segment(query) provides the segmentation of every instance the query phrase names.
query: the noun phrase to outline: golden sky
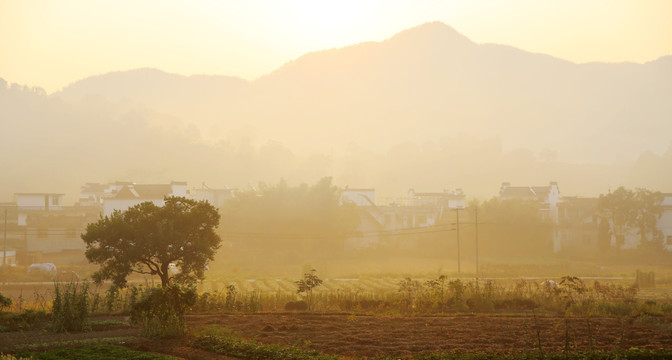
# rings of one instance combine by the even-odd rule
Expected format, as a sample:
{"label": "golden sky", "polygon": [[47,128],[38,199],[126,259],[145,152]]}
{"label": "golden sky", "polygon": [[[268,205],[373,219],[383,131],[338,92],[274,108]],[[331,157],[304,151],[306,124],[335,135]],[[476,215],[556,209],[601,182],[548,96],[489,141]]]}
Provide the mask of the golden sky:
{"label": "golden sky", "polygon": [[9,82],[42,87],[50,93],[83,78],[112,71],[148,67],[185,75],[198,74],[233,75],[253,80],[308,52],[354,44],[365,41],[381,41],[405,29],[431,21],[443,21],[477,43],[496,43],[510,45],[529,51],[548,54],[579,63],[594,61],[616,62],[627,61],[643,63],[672,53],[672,0],[449,0],[309,1],[252,0],[228,1],[46,0],[0,0],[0,77]]}

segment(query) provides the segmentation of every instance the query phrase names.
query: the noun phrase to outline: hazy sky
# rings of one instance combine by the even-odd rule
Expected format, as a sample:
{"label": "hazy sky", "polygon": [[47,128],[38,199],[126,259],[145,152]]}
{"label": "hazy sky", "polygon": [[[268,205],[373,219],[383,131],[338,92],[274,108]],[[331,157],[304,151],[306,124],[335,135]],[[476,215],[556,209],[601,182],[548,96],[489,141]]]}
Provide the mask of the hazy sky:
{"label": "hazy sky", "polygon": [[544,53],[576,62],[602,61],[611,62],[646,62],[672,53],[672,0],[533,0],[395,1],[391,0],[371,1],[260,1],[256,0],[232,1],[43,0],[0,0],[0,76],[9,82],[42,87],[51,93],[79,79],[116,70],[150,67],[184,75],[199,74],[231,75],[253,80],[308,52],[369,41],[383,40],[405,29],[431,21],[442,21],[476,42],[508,44],[529,51]]}

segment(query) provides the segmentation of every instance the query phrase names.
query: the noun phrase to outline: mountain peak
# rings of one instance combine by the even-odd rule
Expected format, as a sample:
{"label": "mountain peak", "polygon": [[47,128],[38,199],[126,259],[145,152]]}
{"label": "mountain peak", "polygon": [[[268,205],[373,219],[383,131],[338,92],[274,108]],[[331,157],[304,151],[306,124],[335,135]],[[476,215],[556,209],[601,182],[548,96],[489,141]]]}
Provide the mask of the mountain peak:
{"label": "mountain peak", "polygon": [[450,26],[439,21],[435,21],[422,24],[418,26],[407,29],[393,36],[390,40],[395,41],[438,41],[443,42],[473,44],[473,42]]}

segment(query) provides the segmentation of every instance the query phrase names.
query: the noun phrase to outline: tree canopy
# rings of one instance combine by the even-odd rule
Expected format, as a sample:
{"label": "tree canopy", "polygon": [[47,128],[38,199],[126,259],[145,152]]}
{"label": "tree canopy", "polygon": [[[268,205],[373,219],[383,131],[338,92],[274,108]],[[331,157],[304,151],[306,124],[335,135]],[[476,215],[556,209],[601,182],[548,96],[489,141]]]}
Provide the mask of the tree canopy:
{"label": "tree canopy", "polygon": [[536,202],[529,200],[515,199],[502,201],[499,197],[495,197],[479,205],[475,203],[469,207],[479,206],[479,216],[481,244],[485,254],[513,256],[544,255],[552,253],[552,225],[549,220],[544,220],[540,213],[539,206]]}
{"label": "tree canopy", "polygon": [[634,228],[638,229],[640,237],[640,245],[645,244],[647,240],[653,240],[659,236],[659,232],[656,228],[657,221],[662,213],[662,208],[661,204],[663,200],[662,193],[641,188],[634,190],[630,190],[620,186],[616,190],[605,195],[600,195],[599,199],[598,206],[604,217],[610,220],[612,229],[612,234],[616,237],[618,245],[623,245],[625,234],[628,228]]}
{"label": "tree canopy", "polygon": [[244,247],[259,250],[323,250],[327,251],[342,250],[344,239],[353,235],[359,223],[359,211],[355,204],[341,203],[341,190],[331,183],[331,178],[325,177],[312,186],[305,184],[293,187],[282,181],[274,187],[261,183],[258,191],[249,191],[241,193],[223,205],[221,210],[223,218],[221,227],[224,235],[228,241],[239,243]]}
{"label": "tree canopy", "polygon": [[[112,214],[88,225],[82,237],[87,247],[85,254],[88,260],[102,266],[93,275],[94,281],[112,280],[115,285],[122,287],[126,285],[127,277],[132,273],[159,275],[164,289],[174,277],[176,281],[185,282],[203,279],[206,264],[214,258],[215,251],[220,247],[221,239],[214,229],[218,226],[220,217],[216,209],[206,201],[197,201],[181,197],[167,197],[164,206],[158,206],[150,202],[144,202],[124,211],[116,211]],[[179,267],[179,273],[173,274],[170,268],[171,263]]]}

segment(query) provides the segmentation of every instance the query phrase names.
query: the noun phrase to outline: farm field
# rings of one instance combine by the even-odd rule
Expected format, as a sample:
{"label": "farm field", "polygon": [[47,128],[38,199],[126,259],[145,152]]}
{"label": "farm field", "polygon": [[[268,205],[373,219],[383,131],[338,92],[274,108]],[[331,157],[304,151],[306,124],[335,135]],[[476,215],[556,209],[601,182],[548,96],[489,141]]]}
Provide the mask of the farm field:
{"label": "farm field", "polygon": [[[406,357],[422,353],[441,352],[476,352],[509,353],[542,351],[547,353],[564,351],[565,347],[572,351],[608,351],[631,348],[672,350],[672,328],[634,319],[602,318],[570,318],[519,316],[359,316],[343,314],[297,313],[263,313],[259,314],[200,314],[187,316],[188,327],[193,333],[214,332],[226,328],[246,339],[253,339],[266,344],[293,345],[347,358],[358,358],[384,355]],[[150,340],[139,337],[139,329],[125,325],[118,325],[82,333],[56,334],[40,331],[5,333],[0,336],[0,351],[5,353],[23,349],[37,349],[59,343],[69,346],[95,340],[120,344],[135,350],[165,354],[187,359],[226,359],[226,357],[191,347],[192,337],[167,340]],[[105,318],[123,320],[123,316]]]}
{"label": "farm field", "polygon": [[[53,283],[7,283],[1,289],[14,300],[5,318],[35,311],[42,314],[32,326],[8,322],[0,334],[0,353],[17,353],[104,344],[121,345],[140,352],[159,353],[185,359],[228,359],[214,350],[231,356],[231,345],[241,341],[254,350],[267,346],[280,355],[284,350],[326,353],[330,358],[359,359],[386,356],[392,358],[412,358],[428,353],[461,354],[487,353],[492,354],[576,354],[586,352],[655,351],[672,354],[672,292],[667,281],[661,282],[662,287],[636,289],[631,278],[586,278],[564,277],[555,288],[543,285],[539,278],[458,279],[445,277],[429,278],[327,278],[309,294],[297,294],[297,281],[285,278],[224,278],[197,284],[197,300],[186,313],[187,335],[162,340],[144,333],[140,325],[130,325],[129,311],[155,284],[151,282],[134,282],[126,289],[82,284],[90,311],[91,331],[58,333],[50,331],[50,314],[55,303]],[[267,357],[238,353],[234,352],[241,359]]]}
{"label": "farm field", "polygon": [[610,318],[571,318],[566,321],[560,317],[504,316],[429,316],[407,317],[357,316],[338,314],[262,314],[258,315],[196,315],[189,318],[191,327],[223,326],[247,338],[255,338],[262,343],[291,345],[302,344],[307,348],[330,354],[336,354],[348,357],[369,357],[381,355],[402,356],[431,352],[483,352],[502,353],[538,350],[537,339],[541,340],[541,350],[548,352],[561,352],[567,344],[570,350],[604,350],[627,349],[634,347],[642,349],[672,349],[672,331],[641,323]]}

